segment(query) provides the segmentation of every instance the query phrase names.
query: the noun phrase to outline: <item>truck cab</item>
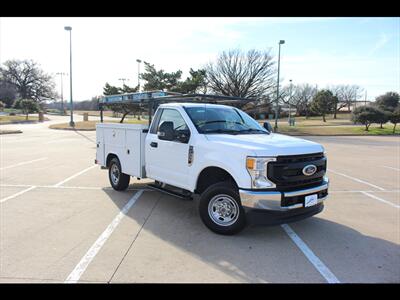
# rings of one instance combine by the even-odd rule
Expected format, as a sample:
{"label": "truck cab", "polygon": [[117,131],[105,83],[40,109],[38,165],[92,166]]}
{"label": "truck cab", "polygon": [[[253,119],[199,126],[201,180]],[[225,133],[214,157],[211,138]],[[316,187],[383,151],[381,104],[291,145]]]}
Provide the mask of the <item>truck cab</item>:
{"label": "truck cab", "polygon": [[[110,184],[119,191],[128,187],[130,176],[154,179],[155,183],[152,187],[167,192],[199,200],[199,214],[205,225],[214,232],[227,235],[237,233],[250,224],[276,225],[306,218],[321,212],[328,194],[328,180],[325,175],[327,162],[323,147],[319,144],[302,139],[274,133],[265,128],[243,111],[235,107],[216,104],[192,103],[168,103],[159,105],[149,127],[142,125],[127,125],[117,128],[112,124],[103,124],[97,126],[98,147],[97,162],[109,169]],[[117,135],[124,138],[117,149],[116,139]]]}

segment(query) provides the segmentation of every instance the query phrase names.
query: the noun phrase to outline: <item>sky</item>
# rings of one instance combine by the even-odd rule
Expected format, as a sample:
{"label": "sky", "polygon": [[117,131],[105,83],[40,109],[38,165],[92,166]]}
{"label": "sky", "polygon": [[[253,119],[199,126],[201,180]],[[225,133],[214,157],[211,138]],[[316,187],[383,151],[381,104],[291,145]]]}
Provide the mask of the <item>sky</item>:
{"label": "sky", "polygon": [[[378,96],[389,91],[400,92],[400,18],[344,17],[336,18],[298,17],[262,18],[248,17],[244,18],[190,17],[153,17],[107,18],[93,17],[85,18],[81,17],[27,18],[1,17],[0,22],[0,65],[10,59],[31,59],[39,63],[44,71],[54,76],[58,93],[61,88],[60,77],[55,75],[58,72],[69,73],[69,33],[64,30],[64,26],[72,26],[72,50],[73,96],[74,101],[87,100],[102,94],[105,83],[121,86],[120,78],[127,78],[126,84],[136,86],[138,82],[138,59],[154,64],[157,69],[163,69],[168,72],[183,70],[182,80],[189,75],[190,68],[197,69],[215,60],[222,51],[237,48],[246,51],[250,49],[269,50],[277,61],[279,40],[286,40],[281,47],[280,75],[284,86],[291,79],[294,84],[310,83],[321,88],[335,84],[356,84],[364,89],[368,100],[373,100]],[[64,77],[64,99],[69,99],[69,77]],[[145,70],[142,62],[140,72]]]}

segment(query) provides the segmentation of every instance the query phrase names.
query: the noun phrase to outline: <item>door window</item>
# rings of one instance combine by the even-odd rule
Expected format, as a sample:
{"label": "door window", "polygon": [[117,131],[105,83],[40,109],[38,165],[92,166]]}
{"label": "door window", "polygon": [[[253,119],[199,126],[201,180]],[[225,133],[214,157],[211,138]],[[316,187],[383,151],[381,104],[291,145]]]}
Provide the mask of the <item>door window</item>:
{"label": "door window", "polygon": [[164,122],[171,122],[173,123],[173,127],[176,139],[173,141],[180,141],[179,137],[183,134],[190,135],[190,131],[186,123],[181,115],[177,110],[173,109],[163,109],[157,129],[158,130],[163,123]]}

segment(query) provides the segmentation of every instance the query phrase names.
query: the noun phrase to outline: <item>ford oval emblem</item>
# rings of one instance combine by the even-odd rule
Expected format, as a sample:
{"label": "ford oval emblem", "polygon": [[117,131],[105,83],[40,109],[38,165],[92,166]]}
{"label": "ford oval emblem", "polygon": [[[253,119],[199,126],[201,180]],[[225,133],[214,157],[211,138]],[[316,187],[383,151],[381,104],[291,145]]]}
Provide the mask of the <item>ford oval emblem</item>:
{"label": "ford oval emblem", "polygon": [[306,176],[310,176],[314,174],[315,174],[316,170],[317,172],[317,167],[314,165],[309,165],[305,166],[302,170],[302,173]]}

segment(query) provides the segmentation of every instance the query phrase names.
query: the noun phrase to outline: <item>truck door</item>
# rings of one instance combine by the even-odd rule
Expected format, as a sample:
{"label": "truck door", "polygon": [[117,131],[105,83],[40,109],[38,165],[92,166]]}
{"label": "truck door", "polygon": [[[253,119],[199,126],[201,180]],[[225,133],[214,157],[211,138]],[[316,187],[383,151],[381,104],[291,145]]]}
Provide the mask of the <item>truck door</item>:
{"label": "truck door", "polygon": [[170,108],[165,108],[158,111],[146,139],[145,149],[146,171],[147,177],[175,186],[183,188],[187,188],[189,182],[188,178],[189,168],[188,162],[189,142],[183,142],[178,139],[171,140],[162,140],[157,135],[157,131],[164,122],[172,122],[174,131],[176,135],[184,131],[190,131],[182,116],[178,110]]}

